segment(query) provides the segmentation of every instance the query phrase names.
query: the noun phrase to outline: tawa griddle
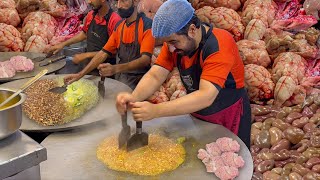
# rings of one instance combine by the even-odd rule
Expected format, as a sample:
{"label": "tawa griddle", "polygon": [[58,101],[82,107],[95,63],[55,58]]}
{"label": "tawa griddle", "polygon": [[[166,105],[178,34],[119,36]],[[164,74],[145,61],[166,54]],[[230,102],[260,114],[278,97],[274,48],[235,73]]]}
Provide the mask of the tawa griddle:
{"label": "tawa griddle", "polygon": [[[177,116],[157,119],[152,121],[144,122],[144,130],[150,134],[154,133],[158,133],[172,139],[176,139],[184,136],[186,140],[183,144],[186,150],[186,161],[174,171],[168,172],[158,176],[140,176],[129,173],[113,171],[109,169],[97,159],[96,154],[97,146],[106,138],[112,135],[117,135],[121,129],[121,123],[120,116],[102,121],[98,122],[94,125],[89,126],[65,132],[59,132],[49,135],[41,144],[47,148],[48,152],[48,160],[41,165],[41,175],[43,179],[50,180],[61,179],[68,180],[77,179],[81,180],[92,179],[124,180],[131,179],[139,180],[144,179],[156,180],[163,179],[163,180],[192,179],[206,180],[219,179],[212,173],[207,173],[204,165],[197,157],[197,151],[201,148],[205,148],[205,145],[212,142],[221,137],[229,137],[239,142],[241,149],[239,153],[245,161],[245,166],[240,169],[240,175],[235,179],[240,180],[246,180],[251,179],[253,172],[253,163],[251,155],[248,149],[242,141],[231,132],[222,126],[213,124],[192,118],[187,114],[182,116]],[[131,127],[135,124],[130,114],[128,117]]]}
{"label": "tawa griddle", "polygon": [[[118,81],[112,79],[106,78],[105,83],[105,90],[106,94],[105,98],[100,97],[98,104],[93,108],[86,112],[83,116],[68,123],[62,125],[50,126],[43,126],[30,119],[23,113],[22,120],[22,124],[20,130],[27,132],[50,132],[61,131],[76,128],[93,123],[99,121],[107,119],[112,119],[117,117],[118,113],[115,106],[115,99],[118,92],[131,92],[131,89],[126,85]],[[2,87],[13,89],[17,89],[20,85],[29,80],[29,78],[23,79],[14,81],[0,85]],[[94,76],[85,76],[85,78],[94,81],[95,85],[98,85],[98,81],[100,80],[100,77]],[[51,79],[60,77],[64,77],[66,75],[48,75],[41,78],[42,79]]]}
{"label": "tawa griddle", "polygon": [[[66,63],[64,60],[62,60],[48,65],[46,66],[40,67],[39,64],[40,62],[33,61],[34,65],[34,69],[32,71],[28,72],[16,72],[16,74],[14,77],[10,78],[0,78],[0,82],[7,82],[19,79],[22,79],[32,77],[36,75],[41,71],[44,69],[48,69],[48,73],[51,73],[56,71],[64,67]],[[5,61],[10,59],[11,57],[20,55],[28,58],[31,59],[38,57],[43,57],[46,55],[41,53],[23,52],[0,52],[0,61]]]}

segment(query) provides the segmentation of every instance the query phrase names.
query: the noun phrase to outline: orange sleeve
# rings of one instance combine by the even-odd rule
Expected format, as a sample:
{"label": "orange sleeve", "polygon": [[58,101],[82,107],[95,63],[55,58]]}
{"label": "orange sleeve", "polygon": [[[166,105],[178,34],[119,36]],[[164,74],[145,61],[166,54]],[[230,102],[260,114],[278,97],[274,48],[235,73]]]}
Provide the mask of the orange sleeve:
{"label": "orange sleeve", "polygon": [[202,69],[201,79],[203,79],[209,81],[218,85],[222,88],[223,88],[228,75],[230,72],[232,67],[235,62],[235,59],[232,53],[228,53],[221,51],[218,52],[210,55],[204,60],[204,61]]}
{"label": "orange sleeve", "polygon": [[145,54],[151,57],[152,56],[155,44],[155,38],[152,36],[151,29],[146,30],[143,34],[143,36],[140,47],[140,55]]}
{"label": "orange sleeve", "polygon": [[84,24],[83,22],[84,25],[82,30],[86,33],[87,33],[88,29],[90,24],[93,19],[93,11],[90,11],[84,19]]}
{"label": "orange sleeve", "polygon": [[117,53],[117,50],[120,39],[118,37],[119,28],[117,28],[111,35],[102,50],[103,51],[107,53],[111,56]]}
{"label": "orange sleeve", "polygon": [[174,61],[172,53],[170,52],[168,47],[166,43],[164,43],[158,56],[156,60],[155,64],[160,66],[170,71],[172,71],[174,67]]}

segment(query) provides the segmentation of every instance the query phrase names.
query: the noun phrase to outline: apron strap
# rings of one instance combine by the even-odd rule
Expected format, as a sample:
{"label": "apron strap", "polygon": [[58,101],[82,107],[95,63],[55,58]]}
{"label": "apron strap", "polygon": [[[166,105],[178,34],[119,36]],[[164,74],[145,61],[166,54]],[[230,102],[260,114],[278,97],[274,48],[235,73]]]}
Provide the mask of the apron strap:
{"label": "apron strap", "polygon": [[[135,21],[136,22],[135,27],[135,41],[133,42],[138,42],[138,26],[139,28],[138,24],[139,26],[139,21],[140,17],[138,13],[137,18]],[[120,38],[120,42],[122,42],[123,38],[124,25],[127,23],[125,21],[122,27]]]}

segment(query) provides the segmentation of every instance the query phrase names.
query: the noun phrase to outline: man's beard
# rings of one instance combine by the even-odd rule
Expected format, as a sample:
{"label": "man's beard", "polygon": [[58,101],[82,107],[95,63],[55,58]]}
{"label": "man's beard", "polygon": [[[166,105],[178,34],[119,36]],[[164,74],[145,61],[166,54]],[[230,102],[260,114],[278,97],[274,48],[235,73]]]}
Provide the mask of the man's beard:
{"label": "man's beard", "polygon": [[196,44],[195,40],[188,37],[190,43],[187,43],[190,45],[186,46],[189,48],[185,50],[180,49],[176,49],[175,52],[180,55],[185,56],[190,56],[196,49]]}
{"label": "man's beard", "polygon": [[95,11],[99,10],[102,6],[103,5],[95,6],[91,4],[90,3],[91,8]]}
{"label": "man's beard", "polygon": [[118,14],[119,14],[121,18],[128,18],[132,15],[134,11],[134,7],[132,3],[132,6],[129,8],[128,9],[118,8]]}

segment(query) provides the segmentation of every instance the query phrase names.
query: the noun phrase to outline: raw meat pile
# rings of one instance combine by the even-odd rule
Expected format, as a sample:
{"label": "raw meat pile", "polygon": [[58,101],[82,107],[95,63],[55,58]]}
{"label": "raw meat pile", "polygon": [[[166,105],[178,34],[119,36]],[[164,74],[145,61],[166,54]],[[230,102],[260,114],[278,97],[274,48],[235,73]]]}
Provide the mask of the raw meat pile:
{"label": "raw meat pile", "polygon": [[16,72],[25,72],[32,71],[34,68],[34,64],[31,59],[29,59],[23,56],[14,56],[9,59],[11,60],[0,62],[0,78],[10,78],[14,76]]}
{"label": "raw meat pile", "polygon": [[[320,12],[319,1],[315,0],[304,1],[304,4],[298,0],[236,0],[227,1],[211,0],[190,0],[191,4],[196,10],[197,16],[204,22],[212,24],[215,27],[227,30],[232,34],[237,42],[240,54],[245,65],[245,84],[250,98],[253,103],[261,104],[272,103],[277,106],[289,106],[301,104],[303,100],[310,92],[314,92],[314,88],[319,87],[319,83],[312,78],[319,75],[319,68],[315,66],[320,58],[320,30],[310,27],[317,23],[318,17],[314,14]],[[166,83],[170,80],[170,76],[159,90],[150,98],[151,102],[157,103],[170,100],[172,92],[168,92]],[[153,63],[156,59],[161,47],[155,49],[152,59]],[[180,79],[175,82],[175,88],[181,83]],[[314,82],[307,84],[302,84],[305,80]],[[306,62],[315,62],[312,64]]]}
{"label": "raw meat pile", "polygon": [[216,176],[222,180],[227,180],[236,178],[239,174],[239,168],[243,167],[245,163],[241,156],[237,155],[236,153],[240,151],[240,146],[237,141],[231,139],[231,138],[224,137],[216,140],[217,141],[206,145],[206,150],[202,149],[201,148],[198,152],[198,157],[205,165],[208,173],[215,173]]}
{"label": "raw meat pile", "polygon": [[[0,5],[0,24],[4,24],[0,29],[0,33],[6,34],[4,36],[0,36],[0,52],[14,51],[37,52],[42,53],[48,47],[59,43],[71,38],[72,37],[82,30],[80,17],[88,11],[88,6],[85,0],[70,0],[66,1],[62,0],[1,0]],[[1,28],[9,25],[14,27]],[[18,34],[17,31],[21,31]],[[22,41],[21,43],[20,37]]]}
{"label": "raw meat pile", "polygon": [[[236,42],[245,67],[245,85],[252,103],[251,151],[254,161],[255,170],[252,180],[297,179],[320,179],[320,98],[320,30],[313,27],[319,19],[320,11],[320,0],[233,0],[224,1],[216,0],[190,0],[192,6],[196,9],[196,13],[201,20],[228,31],[232,34]],[[171,75],[156,93],[150,98],[152,102],[157,103],[170,100],[170,93],[167,84],[170,80]],[[199,158],[205,162],[209,171],[217,170],[215,166],[208,166],[212,161],[207,150],[199,150]],[[154,50],[151,64],[155,62],[161,47]],[[181,86],[181,80],[174,81],[174,87]],[[229,169],[222,170],[229,175],[236,172]],[[219,158],[215,158],[217,165],[225,163]],[[213,143],[212,148],[218,149]]]}
{"label": "raw meat pile", "polygon": [[252,113],[251,140],[251,152],[254,162],[255,171],[254,173],[253,180],[267,179],[267,180],[280,179],[299,179],[314,180],[320,178],[320,131],[319,127],[320,123],[320,94],[319,90],[313,94],[306,97],[302,104],[289,107],[277,107],[270,105],[265,106],[253,104],[251,105]]}

